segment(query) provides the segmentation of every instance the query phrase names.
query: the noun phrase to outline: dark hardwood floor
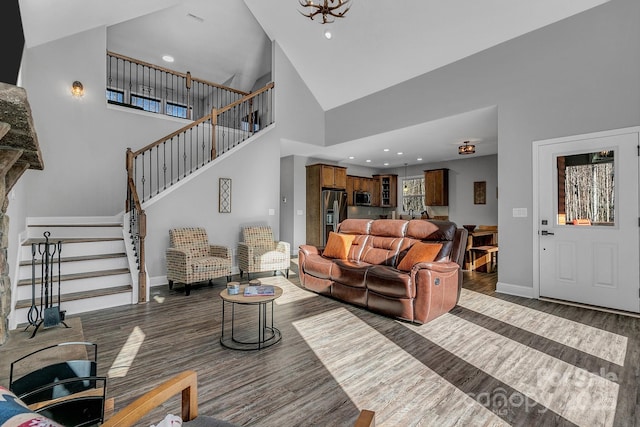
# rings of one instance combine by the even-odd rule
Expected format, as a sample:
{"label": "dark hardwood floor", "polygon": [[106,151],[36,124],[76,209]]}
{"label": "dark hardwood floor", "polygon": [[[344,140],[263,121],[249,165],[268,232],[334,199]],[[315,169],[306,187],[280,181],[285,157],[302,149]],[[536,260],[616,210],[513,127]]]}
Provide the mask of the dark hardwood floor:
{"label": "dark hardwood floor", "polygon": [[[363,408],[376,411],[377,426],[635,426],[639,415],[640,319],[495,293],[496,274],[465,272],[465,281],[460,303],[453,311],[423,326],[397,321],[300,289],[296,267],[288,281],[281,276],[260,275],[264,282],[282,286],[285,294],[275,304],[275,322],[283,337],[281,342],[263,351],[238,352],[220,346],[221,302],[218,294],[224,288],[224,280],[194,288],[187,298],[179,287],[170,292],[166,286],[152,288],[152,300],[148,304],[113,308],[80,315],[85,339],[99,344],[99,374],[109,376],[108,397],[114,397],[116,411],[146,391],[184,369],[193,369],[199,373],[199,413],[215,416],[243,426],[349,426]],[[144,419],[139,425],[157,424],[168,413],[180,413],[177,398]],[[238,314],[239,322],[254,321],[256,313],[243,307]]]}

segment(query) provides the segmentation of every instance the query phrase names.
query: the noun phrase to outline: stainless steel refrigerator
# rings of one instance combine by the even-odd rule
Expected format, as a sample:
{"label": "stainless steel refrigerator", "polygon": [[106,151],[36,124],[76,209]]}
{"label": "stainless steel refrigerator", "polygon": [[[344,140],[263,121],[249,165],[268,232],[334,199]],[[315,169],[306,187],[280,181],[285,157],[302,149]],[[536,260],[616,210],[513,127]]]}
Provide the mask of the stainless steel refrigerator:
{"label": "stainless steel refrigerator", "polygon": [[322,238],[322,246],[326,246],[328,236],[330,231],[337,231],[337,225],[347,217],[347,192],[340,190],[322,190],[322,221],[324,221],[324,232]]}

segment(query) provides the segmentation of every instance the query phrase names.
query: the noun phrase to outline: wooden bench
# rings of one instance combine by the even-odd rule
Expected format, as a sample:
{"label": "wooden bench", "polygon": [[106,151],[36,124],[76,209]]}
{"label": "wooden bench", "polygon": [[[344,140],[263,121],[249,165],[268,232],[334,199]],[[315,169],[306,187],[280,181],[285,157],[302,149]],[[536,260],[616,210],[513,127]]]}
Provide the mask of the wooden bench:
{"label": "wooden bench", "polygon": [[484,246],[471,247],[469,250],[471,254],[471,263],[473,270],[477,269],[480,265],[486,265],[486,272],[494,272],[497,267],[498,249],[498,245],[482,245]]}

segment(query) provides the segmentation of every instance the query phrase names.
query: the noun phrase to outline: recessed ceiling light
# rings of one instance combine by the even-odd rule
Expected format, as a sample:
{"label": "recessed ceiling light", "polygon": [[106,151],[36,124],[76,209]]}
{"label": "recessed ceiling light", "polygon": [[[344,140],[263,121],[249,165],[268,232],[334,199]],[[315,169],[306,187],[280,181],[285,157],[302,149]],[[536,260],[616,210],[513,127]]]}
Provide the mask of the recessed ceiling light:
{"label": "recessed ceiling light", "polygon": [[367,159],[366,162],[369,163],[372,161],[369,159]]}
{"label": "recessed ceiling light", "polygon": [[385,152],[391,151],[387,148],[383,149],[384,153]]}
{"label": "recessed ceiling light", "polygon": [[403,152],[397,152],[397,155],[403,155]]}
{"label": "recessed ceiling light", "polygon": [[389,164],[390,163],[386,162],[382,164],[385,166],[388,166]]}
{"label": "recessed ceiling light", "polygon": [[355,159],[355,158],[356,157],[352,156],[347,157],[352,160]]}
{"label": "recessed ceiling light", "polygon": [[170,55],[165,55],[163,56],[162,57],[163,61],[171,63],[174,62],[174,57]]}
{"label": "recessed ceiling light", "polygon": [[422,161],[424,159],[420,158],[415,159],[418,161]]}

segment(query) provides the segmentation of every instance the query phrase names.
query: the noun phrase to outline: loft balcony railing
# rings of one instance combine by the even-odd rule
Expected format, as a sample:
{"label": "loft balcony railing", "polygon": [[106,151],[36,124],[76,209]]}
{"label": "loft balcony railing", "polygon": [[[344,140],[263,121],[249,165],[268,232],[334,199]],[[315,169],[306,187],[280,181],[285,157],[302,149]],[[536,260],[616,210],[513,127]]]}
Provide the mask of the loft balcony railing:
{"label": "loft balcony railing", "polygon": [[219,109],[240,99],[249,93],[214,83],[192,76],[190,72],[183,73],[132,58],[113,52],[107,51],[106,90],[106,98],[109,103],[160,114],[192,120],[197,120],[209,114],[213,108]]}
{"label": "loft balcony railing", "polygon": [[207,164],[236,147],[244,141],[274,122],[273,109],[273,82],[257,91],[247,95],[219,109],[214,107],[209,114],[136,151],[127,148],[126,157],[127,185],[126,212],[128,216],[130,234],[138,263],[139,272],[138,276],[139,302],[144,302],[146,298],[146,272],[144,271],[146,223],[146,214],[141,205],[184,179]]}

